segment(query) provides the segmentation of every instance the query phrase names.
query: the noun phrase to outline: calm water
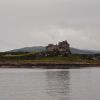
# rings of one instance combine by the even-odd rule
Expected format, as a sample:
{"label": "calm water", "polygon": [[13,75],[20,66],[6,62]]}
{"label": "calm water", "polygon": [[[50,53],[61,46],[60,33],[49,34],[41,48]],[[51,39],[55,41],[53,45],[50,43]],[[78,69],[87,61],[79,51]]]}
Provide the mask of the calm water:
{"label": "calm water", "polygon": [[100,100],[100,68],[88,68],[86,69],[77,69],[59,70],[52,70],[26,69],[0,69],[0,100]]}

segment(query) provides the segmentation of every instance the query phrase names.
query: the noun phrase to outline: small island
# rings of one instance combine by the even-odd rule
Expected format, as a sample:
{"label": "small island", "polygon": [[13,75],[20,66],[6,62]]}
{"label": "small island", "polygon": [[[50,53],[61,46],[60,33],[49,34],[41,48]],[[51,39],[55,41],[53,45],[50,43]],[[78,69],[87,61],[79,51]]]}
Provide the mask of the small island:
{"label": "small island", "polygon": [[73,68],[90,67],[100,66],[100,54],[73,54],[70,49],[70,45],[67,41],[67,40],[60,42],[57,44],[48,44],[45,48],[45,50],[39,51],[35,52],[37,51],[27,52],[10,52],[12,51],[5,52],[1,52],[0,55],[0,68],[39,68],[56,69],[62,69]]}

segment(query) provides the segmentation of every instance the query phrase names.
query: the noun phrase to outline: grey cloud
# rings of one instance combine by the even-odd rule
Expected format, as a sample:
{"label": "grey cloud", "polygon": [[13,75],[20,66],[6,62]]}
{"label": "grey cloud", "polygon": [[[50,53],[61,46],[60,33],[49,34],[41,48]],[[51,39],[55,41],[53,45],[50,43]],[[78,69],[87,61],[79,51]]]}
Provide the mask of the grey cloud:
{"label": "grey cloud", "polygon": [[100,33],[100,28],[99,30],[100,24],[100,15],[99,11],[100,7],[100,0],[51,0],[4,0],[0,0],[0,47],[1,45],[0,51],[6,50],[23,47],[26,46],[43,45],[47,45],[49,43],[56,43],[59,41],[65,40],[66,39],[70,42],[71,46],[84,49],[100,49],[99,41]]}

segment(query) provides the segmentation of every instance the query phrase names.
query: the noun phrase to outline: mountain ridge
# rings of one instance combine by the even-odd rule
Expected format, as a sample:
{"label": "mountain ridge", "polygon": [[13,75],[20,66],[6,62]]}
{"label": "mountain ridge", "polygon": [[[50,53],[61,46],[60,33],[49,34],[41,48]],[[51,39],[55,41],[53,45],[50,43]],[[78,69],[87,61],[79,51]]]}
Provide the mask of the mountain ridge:
{"label": "mountain ridge", "polygon": [[[12,50],[6,52],[30,52],[37,51],[35,52],[44,51],[46,50],[45,46],[35,46],[31,47],[26,47]],[[100,51],[92,50],[84,50],[71,47],[70,46],[71,53],[74,54],[95,54],[100,53]]]}

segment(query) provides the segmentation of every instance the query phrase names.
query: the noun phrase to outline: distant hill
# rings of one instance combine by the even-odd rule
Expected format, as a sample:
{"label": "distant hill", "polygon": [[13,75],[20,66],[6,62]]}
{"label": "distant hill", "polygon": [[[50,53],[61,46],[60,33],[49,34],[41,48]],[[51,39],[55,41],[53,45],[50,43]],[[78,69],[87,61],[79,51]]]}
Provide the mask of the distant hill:
{"label": "distant hill", "polygon": [[100,51],[90,50],[83,50],[74,48],[70,48],[71,52],[74,54],[95,54],[100,53]]}
{"label": "distant hill", "polygon": [[41,46],[36,46],[32,47],[26,47],[18,49],[15,49],[8,52],[27,52],[38,51],[36,52],[40,51],[44,51],[45,49],[45,47]]}
{"label": "distant hill", "polygon": [[[35,52],[41,51],[45,51],[46,50],[45,47],[41,46],[35,46],[31,47],[26,47],[18,49],[15,49],[8,52],[30,52],[37,51]],[[84,50],[73,48],[71,47],[70,49],[73,55],[74,54],[93,54],[100,53],[100,51],[90,50]]]}

